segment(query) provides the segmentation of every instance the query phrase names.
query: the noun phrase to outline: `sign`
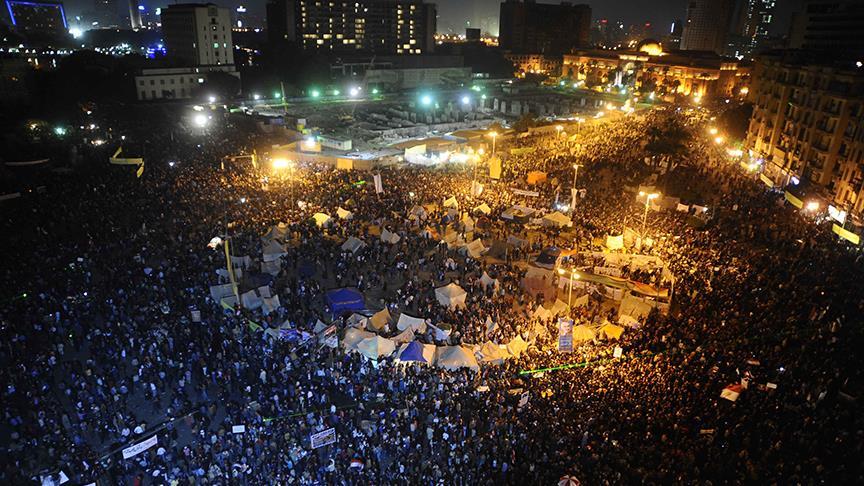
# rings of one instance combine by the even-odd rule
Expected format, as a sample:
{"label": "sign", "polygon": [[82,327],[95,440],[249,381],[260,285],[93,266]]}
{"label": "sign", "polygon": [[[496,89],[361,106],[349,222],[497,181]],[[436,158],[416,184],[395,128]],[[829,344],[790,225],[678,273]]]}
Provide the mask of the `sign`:
{"label": "sign", "polygon": [[613,354],[613,358],[621,358],[623,354],[623,350],[620,346],[616,346],[614,349]]}
{"label": "sign", "polygon": [[847,215],[846,211],[841,210],[832,205],[828,205],[828,212],[830,217],[840,223],[842,226],[845,222]]}
{"label": "sign", "polygon": [[384,193],[382,181],[381,176],[380,174],[375,174],[374,177],[374,182],[375,190],[377,194],[381,194]]}
{"label": "sign", "polygon": [[784,194],[785,199],[791,203],[794,207],[801,209],[803,208],[803,201],[792,194],[788,191],[785,191]]}
{"label": "sign", "polygon": [[336,435],[335,428],[331,428],[315,434],[310,435],[311,448],[316,449],[336,442]]}
{"label": "sign", "polygon": [[774,188],[774,183],[772,179],[765,175],[764,173],[760,173],[760,179],[764,184],[770,188]]}
{"label": "sign", "polygon": [[128,459],[137,455],[144,451],[153,447],[157,445],[158,439],[158,435],[155,435],[147,439],[122,450],[123,459]]}
{"label": "sign", "polygon": [[492,157],[489,161],[489,177],[496,180],[501,178],[502,164],[500,158],[496,157]]}
{"label": "sign", "polygon": [[860,245],[860,236],[847,230],[836,224],[832,224],[832,231],[840,237],[847,240],[856,245]]}
{"label": "sign", "polygon": [[573,348],[573,343],[572,330],[574,322],[572,319],[558,318],[558,325],[559,334],[558,343],[558,348],[559,352],[572,352]]}
{"label": "sign", "polygon": [[535,191],[530,191],[513,188],[511,188],[510,191],[517,195],[520,195],[528,197],[539,197],[539,193]]}
{"label": "sign", "polygon": [[246,429],[245,425],[236,425],[232,426],[232,433],[236,434],[241,433],[245,433]]}

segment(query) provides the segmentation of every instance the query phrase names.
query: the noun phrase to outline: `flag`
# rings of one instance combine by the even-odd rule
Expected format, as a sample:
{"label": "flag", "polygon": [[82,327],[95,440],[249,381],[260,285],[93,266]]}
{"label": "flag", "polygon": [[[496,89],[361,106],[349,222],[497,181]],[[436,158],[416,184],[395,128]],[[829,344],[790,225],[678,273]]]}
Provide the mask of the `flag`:
{"label": "flag", "polygon": [[484,189],[483,185],[479,183],[476,181],[472,181],[471,194],[471,195],[475,197],[481,195]]}
{"label": "flag", "polygon": [[721,393],[720,397],[728,400],[733,402],[737,401],[738,398],[743,387],[739,384],[733,384],[724,388]]}
{"label": "flag", "polygon": [[139,178],[143,175],[144,171],[144,165],[143,163],[139,165],[139,167],[136,172],[137,177]]}
{"label": "flag", "polygon": [[492,157],[489,161],[489,177],[496,180],[501,178],[502,166],[501,160],[497,157]]}
{"label": "flag", "polygon": [[380,174],[375,174],[374,177],[374,182],[376,194],[380,194],[384,193],[382,181],[381,176]]}

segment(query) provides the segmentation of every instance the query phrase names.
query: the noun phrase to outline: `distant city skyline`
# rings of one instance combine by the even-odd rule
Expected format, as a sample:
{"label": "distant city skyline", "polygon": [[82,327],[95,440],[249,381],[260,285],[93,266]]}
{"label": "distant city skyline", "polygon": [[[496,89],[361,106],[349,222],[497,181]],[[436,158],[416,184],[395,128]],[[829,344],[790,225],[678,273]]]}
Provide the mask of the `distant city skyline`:
{"label": "distant city skyline", "polygon": [[[573,0],[574,4],[587,3],[592,9],[592,19],[606,18],[612,20],[620,20],[627,24],[650,22],[656,35],[661,35],[668,29],[674,19],[686,19],[687,0],[593,0],[583,1]],[[438,0],[431,2],[438,4],[438,33],[464,33],[465,27],[477,27],[494,35],[498,35],[499,8],[501,0]],[[772,27],[771,35],[784,35],[788,30],[791,15],[799,5],[800,0],[777,0],[776,21]],[[233,9],[242,4],[248,9],[248,13],[263,20],[265,16],[265,6],[268,0],[251,0],[242,2],[234,0],[215,0],[210,3]],[[64,3],[70,20],[77,15],[83,15],[93,10],[93,0],[66,0]],[[171,3],[164,0],[142,0],[141,4],[149,10],[166,6]],[[128,14],[126,2],[118,2],[118,15],[122,18]],[[540,3],[561,3],[550,1],[541,1]]]}

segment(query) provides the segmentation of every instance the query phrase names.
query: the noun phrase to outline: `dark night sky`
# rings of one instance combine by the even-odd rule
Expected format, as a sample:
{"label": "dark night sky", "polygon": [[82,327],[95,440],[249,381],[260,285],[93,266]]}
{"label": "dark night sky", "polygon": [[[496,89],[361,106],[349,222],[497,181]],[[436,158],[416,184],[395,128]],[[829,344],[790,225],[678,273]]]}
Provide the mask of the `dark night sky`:
{"label": "dark night sky", "polygon": [[[588,3],[592,8],[592,18],[607,18],[611,20],[623,20],[626,24],[649,21],[656,27],[654,35],[663,35],[673,19],[685,17],[687,0],[573,0],[573,3]],[[497,33],[500,0],[437,0],[439,15],[437,31],[462,33],[468,21],[473,26]],[[800,0],[777,0],[776,21],[773,29],[775,34],[784,34],[788,28],[790,15],[796,8]],[[266,0],[210,0],[217,4],[233,8],[242,3],[246,5],[250,13],[263,19]],[[79,15],[92,8],[93,0],[65,0],[70,16]],[[141,3],[151,9],[172,3],[165,0],[141,0]],[[121,14],[128,12],[128,0],[115,0]],[[546,0],[538,3],[558,3]]]}

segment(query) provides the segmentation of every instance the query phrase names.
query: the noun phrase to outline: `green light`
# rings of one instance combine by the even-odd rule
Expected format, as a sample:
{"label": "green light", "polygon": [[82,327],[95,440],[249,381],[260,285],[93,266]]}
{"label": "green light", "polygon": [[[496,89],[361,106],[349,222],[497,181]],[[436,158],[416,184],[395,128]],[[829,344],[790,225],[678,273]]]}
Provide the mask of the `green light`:
{"label": "green light", "polygon": [[321,94],[320,91],[316,90],[312,90],[310,93],[310,94],[312,98],[319,98]]}
{"label": "green light", "polygon": [[275,92],[273,96],[274,96],[275,99],[279,99],[281,98],[281,94],[277,92]]}
{"label": "green light", "polygon": [[372,94],[375,95],[379,94],[379,90],[377,88],[373,88],[372,90]]}
{"label": "green light", "polygon": [[54,129],[54,133],[59,136],[62,136],[66,134],[67,132],[65,128],[63,127],[57,127]]}
{"label": "green light", "polygon": [[420,101],[423,106],[429,106],[432,104],[433,100],[431,96],[427,94],[421,96]]}
{"label": "green light", "polygon": [[565,87],[565,81],[561,80],[563,81],[560,81],[559,85],[563,87],[564,85]]}
{"label": "green light", "polygon": [[481,99],[485,100],[487,98],[485,94],[483,94],[482,96],[481,94]]}
{"label": "green light", "polygon": [[482,91],[480,90],[483,89],[479,86],[475,85],[471,87],[471,91],[472,90],[476,92]]}
{"label": "green light", "polygon": [[340,90],[336,89],[332,91],[334,96],[339,96],[340,94]]}

